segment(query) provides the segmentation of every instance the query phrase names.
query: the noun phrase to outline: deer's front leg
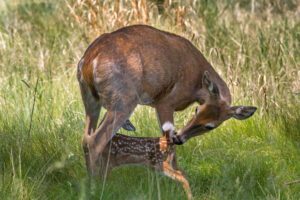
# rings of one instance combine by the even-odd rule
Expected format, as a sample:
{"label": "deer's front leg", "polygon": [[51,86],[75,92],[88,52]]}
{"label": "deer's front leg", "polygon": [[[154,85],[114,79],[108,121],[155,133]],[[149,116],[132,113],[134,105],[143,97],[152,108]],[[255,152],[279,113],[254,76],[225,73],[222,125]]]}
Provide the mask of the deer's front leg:
{"label": "deer's front leg", "polygon": [[[165,104],[158,104],[160,105],[156,105],[156,112],[160,129],[163,136],[165,135],[165,131],[167,131],[168,130],[164,130],[163,127],[164,125],[169,124],[169,125],[174,127],[174,120],[173,115],[174,113],[174,109]],[[173,132],[172,130],[172,132],[171,135]]]}

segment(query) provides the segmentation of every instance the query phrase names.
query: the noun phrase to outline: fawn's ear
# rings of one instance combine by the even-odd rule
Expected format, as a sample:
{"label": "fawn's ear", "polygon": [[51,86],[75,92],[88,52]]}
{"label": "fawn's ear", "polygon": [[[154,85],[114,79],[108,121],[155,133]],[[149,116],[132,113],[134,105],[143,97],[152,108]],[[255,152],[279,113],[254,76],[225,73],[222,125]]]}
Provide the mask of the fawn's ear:
{"label": "fawn's ear", "polygon": [[256,107],[250,106],[235,106],[230,108],[230,116],[234,118],[239,120],[243,120],[248,118],[254,114],[257,109]]}
{"label": "fawn's ear", "polygon": [[211,78],[208,71],[205,71],[203,75],[202,82],[202,87],[206,89],[207,89],[210,94],[211,98],[212,97],[220,98],[220,95],[219,90],[217,86],[213,80]]}

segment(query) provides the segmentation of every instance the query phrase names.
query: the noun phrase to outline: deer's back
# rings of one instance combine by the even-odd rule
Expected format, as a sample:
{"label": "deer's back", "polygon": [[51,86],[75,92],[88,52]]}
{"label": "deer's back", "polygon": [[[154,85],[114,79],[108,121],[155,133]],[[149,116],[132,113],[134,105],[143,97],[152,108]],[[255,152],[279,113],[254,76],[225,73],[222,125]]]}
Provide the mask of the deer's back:
{"label": "deer's back", "polygon": [[[96,78],[100,89],[118,82],[118,85],[127,86],[135,90],[140,95],[146,93],[154,100],[159,98],[160,94],[170,90],[176,83],[181,82],[189,86],[198,84],[201,76],[200,72],[201,66],[205,67],[208,63],[198,50],[187,40],[182,37],[147,26],[141,25],[136,25],[123,28],[111,33],[104,34],[95,40],[86,51],[83,57],[84,61],[83,72],[86,79],[91,79]],[[93,63],[96,58],[97,63],[97,67],[93,72],[97,74],[92,74],[93,68]]]}
{"label": "deer's back", "polygon": [[[108,91],[118,91],[127,95],[137,95],[141,100],[140,104],[154,104],[175,88],[180,88],[175,90],[176,95],[180,95],[184,93],[186,97],[192,96],[193,93],[202,86],[201,78],[205,70],[209,71],[212,77],[218,85],[224,92],[224,96],[230,96],[227,86],[214,70],[197,48],[184,38],[174,34],[159,30],[149,26],[141,25],[135,25],[122,28],[111,33],[103,34],[90,45],[83,56],[83,66],[82,71],[84,79],[87,80],[89,86],[96,89],[100,94],[105,89]],[[143,101],[144,94],[147,100]]]}

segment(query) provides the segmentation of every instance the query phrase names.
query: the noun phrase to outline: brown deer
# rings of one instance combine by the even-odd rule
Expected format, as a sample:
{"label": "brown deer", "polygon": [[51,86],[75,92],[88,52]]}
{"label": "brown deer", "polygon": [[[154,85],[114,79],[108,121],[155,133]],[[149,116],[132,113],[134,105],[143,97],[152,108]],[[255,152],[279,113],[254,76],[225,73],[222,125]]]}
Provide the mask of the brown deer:
{"label": "brown deer", "polygon": [[[196,47],[183,37],[143,25],[135,25],[122,28],[111,33],[103,34],[90,45],[79,62],[77,76],[86,113],[86,126],[82,142],[87,168],[91,175],[97,174],[100,166],[99,159],[101,153],[112,137],[116,134],[120,127],[134,131],[134,127],[128,119],[138,104],[153,106],[156,110],[159,125],[169,122],[173,124],[173,112],[184,109],[194,102],[198,102],[202,106],[198,108],[195,116],[184,129],[178,131],[177,135],[172,135],[174,142],[178,144],[184,143],[189,138],[201,134],[217,127],[224,121],[232,117],[239,119],[245,119],[249,117],[255,112],[256,108],[243,106],[230,107],[231,97],[228,87]],[[107,112],[100,126],[96,130],[100,110],[102,106],[106,108]]]}
{"label": "brown deer", "polygon": [[106,146],[101,154],[102,174],[104,178],[107,178],[111,170],[116,167],[119,166],[131,164],[134,164],[146,166],[171,178],[181,183],[187,195],[188,199],[192,199],[192,195],[187,177],[183,170],[178,169],[177,165],[176,150],[176,145],[173,143],[171,143],[170,136],[174,131],[174,126],[170,122],[166,122],[162,128],[165,133],[163,137],[159,138],[155,138],[133,137],[127,136],[120,134],[115,134],[111,140]]}

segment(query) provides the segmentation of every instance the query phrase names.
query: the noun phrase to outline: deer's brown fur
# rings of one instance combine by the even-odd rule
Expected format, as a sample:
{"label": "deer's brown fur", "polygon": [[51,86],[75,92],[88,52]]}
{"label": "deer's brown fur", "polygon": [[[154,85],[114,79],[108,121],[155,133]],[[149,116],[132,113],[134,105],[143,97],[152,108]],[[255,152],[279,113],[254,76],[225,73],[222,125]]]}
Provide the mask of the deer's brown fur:
{"label": "deer's brown fur", "polygon": [[[182,110],[194,102],[205,105],[209,104],[220,110],[218,116],[208,116],[206,123],[210,123],[208,119],[212,121],[215,128],[233,115],[230,105],[231,99],[228,87],[200,52],[192,43],[180,36],[143,25],[135,25],[122,28],[114,32],[101,35],[88,48],[79,63],[77,76],[86,113],[86,127],[82,142],[86,161],[87,168],[90,174],[97,174],[99,170],[99,156],[109,141],[121,126],[125,127],[131,114],[138,104],[147,105],[155,107],[160,126],[169,120],[172,124],[174,111]],[[204,128],[205,124],[201,124],[196,116],[185,129],[180,130],[174,138],[175,143],[181,144],[189,138],[210,131]],[[99,113],[102,106],[108,110],[102,124],[96,129]],[[248,110],[246,117],[254,113],[253,109]],[[202,112],[211,106],[205,106],[201,108]],[[207,113],[213,113],[208,110]]]}

